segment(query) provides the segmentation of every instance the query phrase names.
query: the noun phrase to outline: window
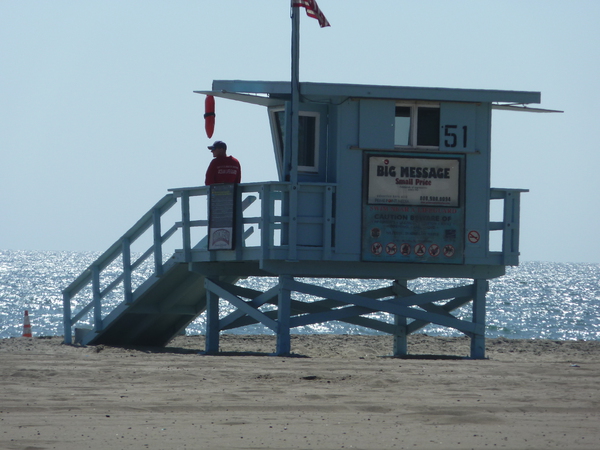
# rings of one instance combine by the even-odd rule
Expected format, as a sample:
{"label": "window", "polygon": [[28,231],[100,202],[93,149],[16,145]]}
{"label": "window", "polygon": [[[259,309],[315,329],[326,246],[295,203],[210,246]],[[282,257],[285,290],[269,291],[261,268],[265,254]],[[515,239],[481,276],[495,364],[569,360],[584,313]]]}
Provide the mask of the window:
{"label": "window", "polygon": [[[319,112],[300,111],[299,116],[299,129],[298,170],[305,172],[318,172],[318,145],[319,127],[318,122]],[[283,151],[285,143],[285,110],[275,110],[273,113],[274,124],[276,133],[276,144],[280,159],[283,161]]]}
{"label": "window", "polygon": [[396,146],[409,146],[411,141],[410,140],[411,118],[411,108],[409,107],[397,106],[395,116],[395,138],[394,142]]}
{"label": "window", "polygon": [[396,106],[395,115],[395,134],[394,145],[398,147],[439,147],[440,120],[440,110],[439,105],[431,105],[403,103]]}

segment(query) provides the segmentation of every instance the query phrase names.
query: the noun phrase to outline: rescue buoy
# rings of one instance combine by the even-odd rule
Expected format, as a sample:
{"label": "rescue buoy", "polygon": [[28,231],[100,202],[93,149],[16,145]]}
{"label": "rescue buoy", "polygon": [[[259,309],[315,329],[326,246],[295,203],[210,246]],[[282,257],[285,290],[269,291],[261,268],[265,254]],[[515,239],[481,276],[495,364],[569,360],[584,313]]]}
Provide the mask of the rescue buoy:
{"label": "rescue buoy", "polygon": [[210,95],[207,95],[205,101],[205,112],[204,116],[205,122],[205,127],[206,133],[208,138],[211,138],[214,132],[215,122],[215,103],[214,96]]}

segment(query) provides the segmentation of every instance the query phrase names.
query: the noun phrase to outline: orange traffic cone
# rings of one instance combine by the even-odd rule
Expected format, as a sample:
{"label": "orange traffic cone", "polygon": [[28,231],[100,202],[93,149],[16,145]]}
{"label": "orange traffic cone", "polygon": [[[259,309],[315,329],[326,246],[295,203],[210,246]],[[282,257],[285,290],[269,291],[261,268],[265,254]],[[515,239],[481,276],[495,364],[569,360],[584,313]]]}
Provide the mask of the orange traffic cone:
{"label": "orange traffic cone", "polygon": [[27,309],[25,312],[24,319],[23,332],[22,336],[25,337],[32,337],[31,326]]}

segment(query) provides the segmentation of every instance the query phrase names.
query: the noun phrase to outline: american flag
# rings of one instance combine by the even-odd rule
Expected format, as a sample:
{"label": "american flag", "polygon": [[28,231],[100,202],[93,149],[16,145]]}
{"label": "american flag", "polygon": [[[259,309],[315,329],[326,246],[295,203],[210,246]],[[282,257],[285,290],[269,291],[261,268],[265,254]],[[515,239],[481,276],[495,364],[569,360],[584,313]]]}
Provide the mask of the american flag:
{"label": "american flag", "polygon": [[322,12],[319,8],[315,0],[292,0],[292,7],[305,7],[307,16],[314,18],[318,20],[320,27],[326,27],[331,26]]}

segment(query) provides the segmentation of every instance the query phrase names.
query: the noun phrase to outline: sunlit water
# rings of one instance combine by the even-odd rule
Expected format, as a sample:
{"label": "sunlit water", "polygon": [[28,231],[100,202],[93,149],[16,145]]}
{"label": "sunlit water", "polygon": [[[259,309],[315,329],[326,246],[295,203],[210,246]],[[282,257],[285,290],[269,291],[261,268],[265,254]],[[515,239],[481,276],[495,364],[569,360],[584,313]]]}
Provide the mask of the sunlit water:
{"label": "sunlit water", "polygon": [[[490,281],[490,290],[487,296],[487,326],[486,333],[487,337],[530,338],[542,338],[560,340],[600,340],[600,264],[574,264],[539,262],[526,262],[515,268],[508,268],[506,276]],[[62,335],[63,302],[62,291],[99,255],[94,253],[15,251],[0,251],[0,338],[17,337],[22,335],[24,311],[28,309],[34,336]],[[301,279],[306,282],[355,293],[390,285],[389,281],[340,279]],[[377,334],[371,330],[339,322],[331,322],[294,329],[294,333]],[[416,292],[426,292],[467,284],[471,280],[451,279],[420,279],[409,282],[408,288]],[[240,281],[242,285],[262,292],[276,283],[276,278],[252,278]],[[431,325],[420,331],[430,335],[455,336],[460,334],[454,330]],[[200,334],[204,332],[204,316],[202,315],[187,328],[187,334]],[[235,329],[234,333],[271,333],[262,324]],[[471,312],[467,305],[456,312],[459,317],[469,319]],[[223,315],[232,309],[224,302],[221,307]],[[391,321],[386,314],[374,314],[378,319]]]}

